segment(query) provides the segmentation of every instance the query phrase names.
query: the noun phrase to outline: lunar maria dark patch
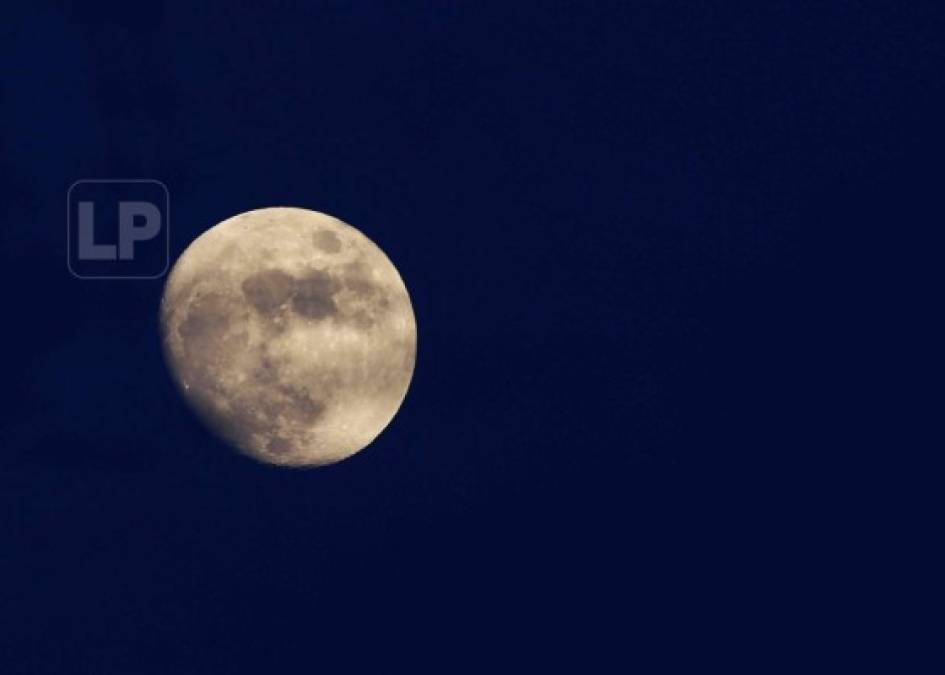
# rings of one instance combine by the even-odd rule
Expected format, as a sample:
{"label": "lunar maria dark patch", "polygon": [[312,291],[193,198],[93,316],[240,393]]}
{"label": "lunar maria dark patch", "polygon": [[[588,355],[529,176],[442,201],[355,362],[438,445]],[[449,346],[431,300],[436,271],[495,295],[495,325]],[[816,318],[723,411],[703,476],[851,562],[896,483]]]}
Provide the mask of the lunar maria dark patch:
{"label": "lunar maria dark patch", "polygon": [[340,252],[342,246],[341,241],[336,234],[328,230],[320,230],[315,233],[313,237],[315,245],[318,249],[331,254]]}
{"label": "lunar maria dark patch", "polygon": [[241,286],[243,293],[249,302],[256,310],[265,315],[273,314],[291,297],[295,289],[296,280],[291,276],[280,270],[275,269],[259,272],[248,277],[244,280]]}
{"label": "lunar maria dark patch", "polygon": [[[253,308],[265,317],[275,318],[286,306],[305,319],[319,320],[331,317],[341,321],[347,321],[361,329],[368,329],[375,323],[374,315],[388,308],[390,302],[373,281],[361,263],[351,263],[344,266],[339,281],[325,271],[313,269],[301,277],[295,277],[278,269],[264,270],[247,277],[241,284],[242,293]],[[350,291],[361,306],[349,316],[344,316],[339,313],[335,297],[341,290]]]}
{"label": "lunar maria dark patch", "polygon": [[334,301],[333,297],[339,286],[334,282],[329,274],[314,269],[305,278],[297,280],[295,286],[295,291],[292,297],[292,305],[296,312],[305,318],[318,319],[333,315],[337,312],[337,307]]}
{"label": "lunar maria dark patch", "polygon": [[189,308],[185,319],[178,325],[178,334],[188,353],[202,363],[212,363],[229,348],[240,348],[247,338],[244,330],[231,330],[231,324],[235,317],[229,304],[224,296],[218,293],[208,293],[194,300]]}

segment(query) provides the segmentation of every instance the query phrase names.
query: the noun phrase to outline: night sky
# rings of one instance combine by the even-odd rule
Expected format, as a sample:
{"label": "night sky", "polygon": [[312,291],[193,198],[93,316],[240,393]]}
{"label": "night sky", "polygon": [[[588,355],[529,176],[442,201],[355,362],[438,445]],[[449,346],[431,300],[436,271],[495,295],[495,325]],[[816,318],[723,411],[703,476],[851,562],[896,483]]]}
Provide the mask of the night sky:
{"label": "night sky", "polygon": [[[921,140],[914,133],[918,112],[936,78],[932,28],[921,12],[865,4],[608,2],[478,3],[271,2],[205,9],[205,3],[38,3],[4,12],[0,28],[0,235],[5,399],[0,420],[0,674],[162,675],[336,672],[333,663],[391,673],[393,660],[408,656],[445,674],[459,669],[586,672],[634,661],[639,642],[715,625],[732,612],[749,618],[775,600],[803,594],[814,557],[786,541],[812,513],[811,485],[828,470],[822,447],[843,441],[829,422],[838,414],[823,345],[848,350],[828,333],[851,306],[836,261],[858,250],[834,226],[886,217],[875,196]],[[261,465],[232,451],[202,426],[177,394],[162,359],[157,317],[164,280],[76,280],[66,267],[65,191],[79,178],[160,179],[169,190],[171,262],[203,231],[236,213],[273,205],[322,210],[356,226],[388,253],[410,290],[419,331],[416,373],[399,415],[370,447],[340,464],[310,471]],[[757,643],[766,624],[750,622],[740,638]]]}

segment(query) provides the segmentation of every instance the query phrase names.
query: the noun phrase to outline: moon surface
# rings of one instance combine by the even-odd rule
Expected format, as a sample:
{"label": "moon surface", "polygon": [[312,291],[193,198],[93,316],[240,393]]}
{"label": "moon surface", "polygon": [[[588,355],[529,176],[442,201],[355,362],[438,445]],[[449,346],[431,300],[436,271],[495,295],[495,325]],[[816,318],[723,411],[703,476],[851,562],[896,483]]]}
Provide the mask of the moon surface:
{"label": "moon surface", "polygon": [[412,307],[403,281],[385,253],[358,230],[327,214],[296,208],[266,208],[239,214],[207,230],[184,251],[167,279],[161,306],[161,327],[166,360],[181,393],[211,429],[242,452],[263,462],[287,466],[317,466],[340,461],[366,447],[390,423],[404,399],[415,365],[417,333]]}

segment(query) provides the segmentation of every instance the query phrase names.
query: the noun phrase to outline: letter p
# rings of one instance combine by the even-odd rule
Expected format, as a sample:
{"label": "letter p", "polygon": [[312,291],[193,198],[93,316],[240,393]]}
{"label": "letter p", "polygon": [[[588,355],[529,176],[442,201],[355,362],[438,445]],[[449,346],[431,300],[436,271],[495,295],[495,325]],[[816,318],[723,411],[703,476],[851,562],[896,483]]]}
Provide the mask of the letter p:
{"label": "letter p", "polygon": [[[119,258],[123,260],[132,260],[134,256],[134,247],[136,242],[150,240],[157,236],[161,229],[161,214],[157,206],[149,202],[139,201],[121,201],[119,205]],[[136,220],[140,218],[144,221],[136,226]]]}

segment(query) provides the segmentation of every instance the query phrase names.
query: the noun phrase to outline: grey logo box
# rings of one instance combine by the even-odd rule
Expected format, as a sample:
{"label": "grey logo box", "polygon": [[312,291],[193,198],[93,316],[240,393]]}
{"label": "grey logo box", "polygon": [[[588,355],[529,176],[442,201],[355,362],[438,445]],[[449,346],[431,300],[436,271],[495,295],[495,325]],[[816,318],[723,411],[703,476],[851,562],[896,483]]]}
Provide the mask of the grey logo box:
{"label": "grey logo box", "polygon": [[153,179],[82,179],[72,184],[67,191],[67,267],[75,277],[83,279],[156,279],[165,275],[169,266],[169,193],[164,183]]}

